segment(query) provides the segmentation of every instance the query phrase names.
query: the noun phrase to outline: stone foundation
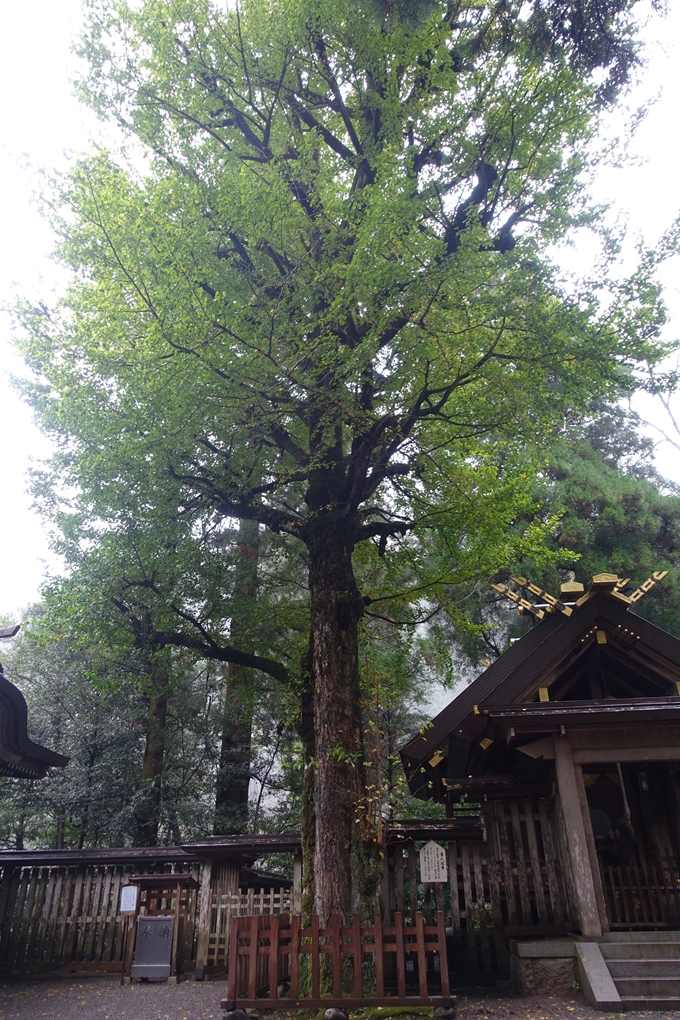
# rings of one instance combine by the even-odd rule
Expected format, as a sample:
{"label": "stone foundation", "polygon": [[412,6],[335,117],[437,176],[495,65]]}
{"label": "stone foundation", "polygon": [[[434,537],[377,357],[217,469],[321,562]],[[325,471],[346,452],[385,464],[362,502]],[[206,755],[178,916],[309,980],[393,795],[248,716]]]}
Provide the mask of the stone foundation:
{"label": "stone foundation", "polygon": [[510,974],[514,989],[519,995],[571,994],[578,985],[578,976],[576,950],[574,944],[570,939],[523,942],[514,940],[510,941]]}

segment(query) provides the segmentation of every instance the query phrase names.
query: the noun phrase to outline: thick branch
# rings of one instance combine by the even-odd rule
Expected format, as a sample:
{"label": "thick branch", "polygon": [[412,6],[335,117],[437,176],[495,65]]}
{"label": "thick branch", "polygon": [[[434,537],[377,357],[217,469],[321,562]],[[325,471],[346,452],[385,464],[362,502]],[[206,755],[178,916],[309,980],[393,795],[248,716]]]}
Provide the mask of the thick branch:
{"label": "thick branch", "polygon": [[154,636],[154,643],[158,648],[167,647],[179,647],[198,652],[207,659],[232,663],[239,666],[258,670],[285,684],[290,683],[290,673],[283,664],[265,657],[240,651],[229,645],[222,646],[213,641],[207,640],[187,633],[168,631],[157,631]]}
{"label": "thick branch", "polygon": [[293,534],[297,534],[299,523],[293,515],[271,508],[259,503],[253,504],[249,502],[251,497],[262,491],[262,487],[253,489],[244,494],[243,501],[235,501],[205,476],[182,474],[176,472],[173,466],[169,465],[169,473],[173,479],[183,484],[206,491],[212,501],[216,503],[218,512],[226,517],[258,521],[275,532],[284,531]]}
{"label": "thick branch", "polygon": [[380,522],[382,521],[376,521],[365,524],[359,528],[358,537],[357,541],[363,541],[375,537],[379,537],[379,545],[378,550],[380,556],[384,555],[386,544],[388,539],[397,535],[404,536],[413,526],[413,522],[403,521]]}

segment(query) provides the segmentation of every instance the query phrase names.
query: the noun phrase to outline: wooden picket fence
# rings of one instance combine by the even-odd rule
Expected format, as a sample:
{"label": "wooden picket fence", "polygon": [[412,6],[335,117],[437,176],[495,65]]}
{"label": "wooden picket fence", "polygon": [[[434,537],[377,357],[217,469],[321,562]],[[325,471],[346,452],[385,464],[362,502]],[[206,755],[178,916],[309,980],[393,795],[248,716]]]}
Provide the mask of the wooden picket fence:
{"label": "wooden picket fence", "polygon": [[[286,1007],[322,1008],[331,1004],[351,1008],[365,1006],[422,1006],[451,1003],[449,981],[444,914],[439,910],[434,925],[425,925],[422,912],[417,911],[414,925],[405,925],[401,912],[396,912],[393,925],[384,925],[379,913],[375,915],[373,927],[362,926],[359,915],[354,915],[352,927],[342,927],[340,915],[333,915],[331,928],[320,928],[318,915],[313,915],[310,928],[303,927],[301,916],[276,915],[232,918],[231,927],[227,998],[221,1002],[221,1009]],[[414,962],[413,975],[418,987],[410,989],[407,977],[407,962]],[[436,966],[429,968],[437,990],[428,990],[428,956]],[[321,965],[324,956],[328,966]]]}
{"label": "wooden picket fence", "polygon": [[[126,884],[130,875],[144,872],[144,867],[134,861],[129,864],[108,864],[40,865],[6,868],[0,886],[0,973],[23,975],[56,972],[120,972],[129,959],[131,944],[130,926],[119,912],[121,886]],[[232,916],[290,910],[290,892],[284,889],[238,892],[224,891],[218,870],[216,891],[211,891],[205,936],[211,951],[209,962],[216,972],[226,972],[229,924]],[[185,973],[195,968],[199,938],[198,897],[193,889],[183,891],[181,938],[178,953]],[[142,913],[174,913],[174,892],[159,905],[142,906]],[[196,863],[180,863],[176,869],[167,864],[158,869],[161,874],[196,868]]]}
{"label": "wooden picket fence", "polygon": [[245,916],[261,916],[287,914],[291,913],[292,897],[290,889],[272,889],[256,892],[249,888],[246,893],[221,890],[211,892],[209,931],[207,936],[206,963],[204,973],[208,976],[217,976],[227,972],[231,925],[232,919]]}
{"label": "wooden picket fence", "polygon": [[3,972],[27,974],[49,970],[115,971],[121,969],[124,951],[122,919],[118,912],[120,888],[127,874],[124,866],[75,866],[17,868],[4,878],[0,903],[0,968]]}

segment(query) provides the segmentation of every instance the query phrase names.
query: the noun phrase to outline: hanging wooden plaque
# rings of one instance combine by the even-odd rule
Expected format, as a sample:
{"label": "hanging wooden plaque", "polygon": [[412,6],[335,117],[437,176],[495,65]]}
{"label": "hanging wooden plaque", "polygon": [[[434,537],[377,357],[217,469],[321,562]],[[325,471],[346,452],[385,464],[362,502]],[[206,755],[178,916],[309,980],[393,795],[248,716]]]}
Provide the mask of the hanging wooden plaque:
{"label": "hanging wooden plaque", "polygon": [[420,865],[421,881],[425,883],[447,882],[447,873],[446,852],[443,846],[432,840],[431,840],[420,849]]}

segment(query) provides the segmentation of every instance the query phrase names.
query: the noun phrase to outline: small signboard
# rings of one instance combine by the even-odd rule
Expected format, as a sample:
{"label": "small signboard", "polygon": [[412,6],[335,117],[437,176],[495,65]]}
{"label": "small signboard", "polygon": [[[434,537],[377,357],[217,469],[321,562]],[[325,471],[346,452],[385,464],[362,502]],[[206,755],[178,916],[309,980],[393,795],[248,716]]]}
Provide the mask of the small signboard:
{"label": "small signboard", "polygon": [[138,921],[134,963],[131,968],[130,977],[134,979],[165,980],[170,976],[174,925],[174,916],[142,916]]}
{"label": "small signboard", "polygon": [[443,846],[432,840],[431,840],[420,849],[420,865],[421,881],[425,883],[447,882],[447,873],[446,852]]}
{"label": "small signboard", "polygon": [[136,914],[139,892],[138,886],[129,884],[122,887],[120,895],[120,914]]}

